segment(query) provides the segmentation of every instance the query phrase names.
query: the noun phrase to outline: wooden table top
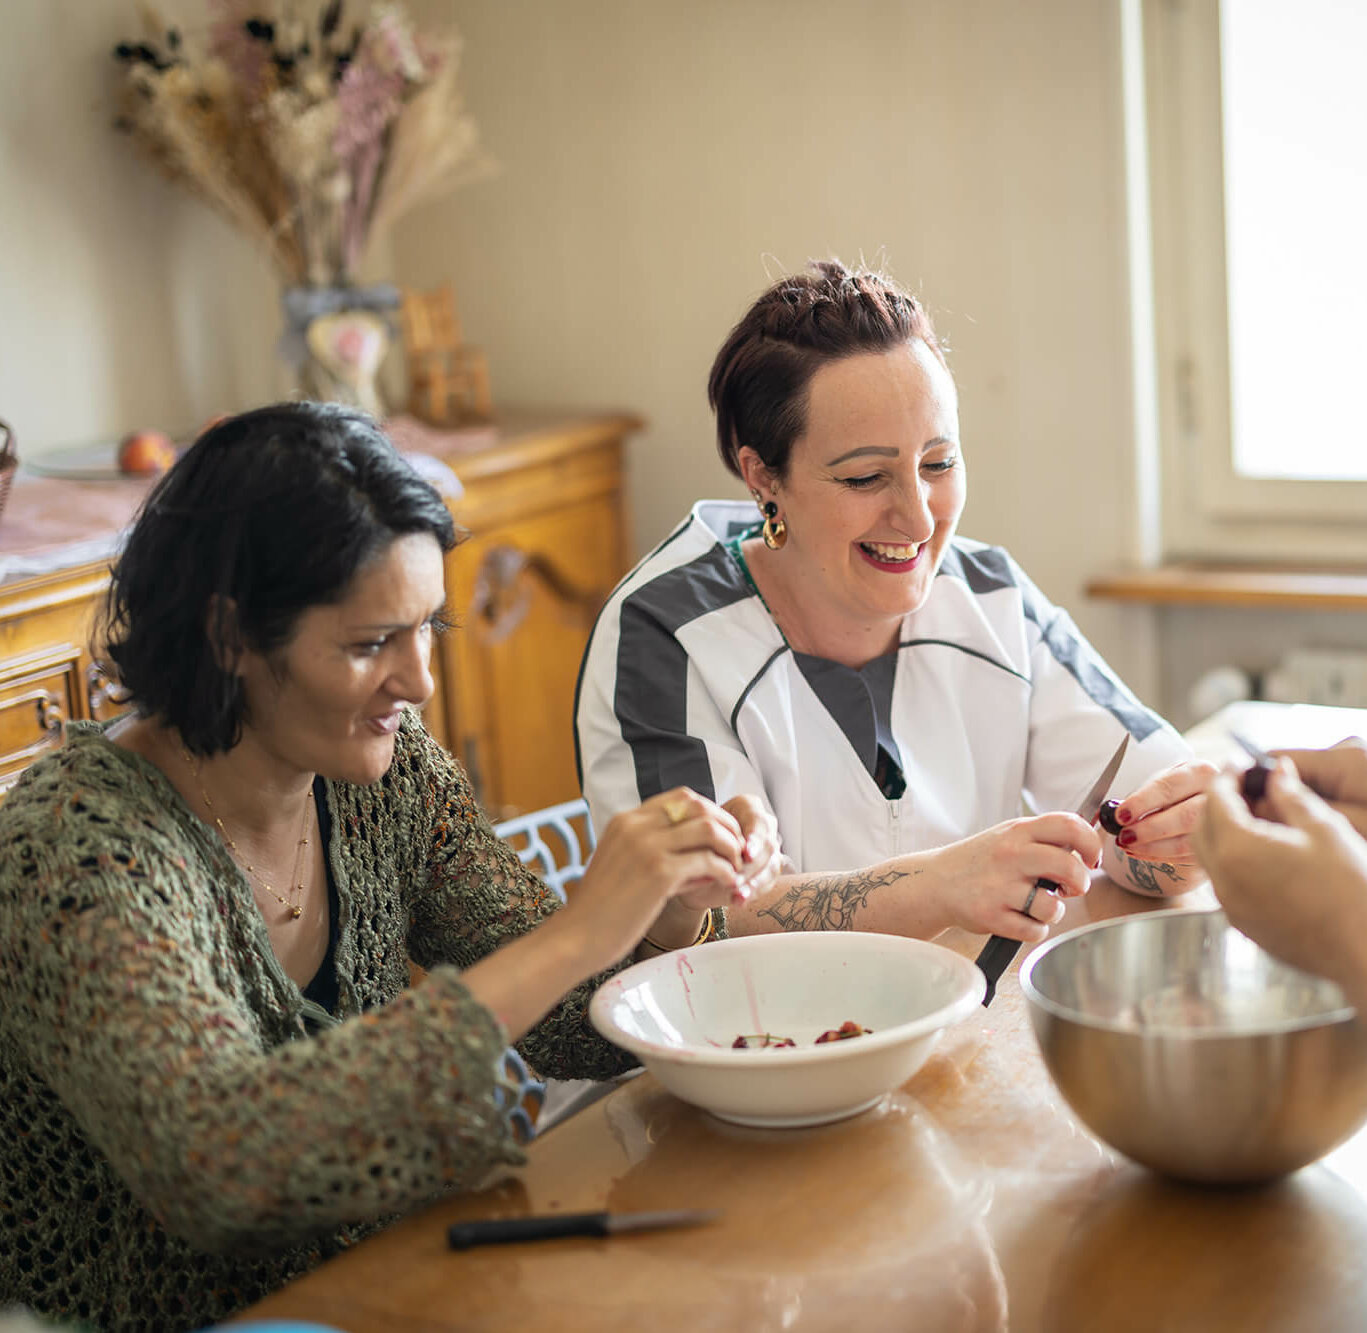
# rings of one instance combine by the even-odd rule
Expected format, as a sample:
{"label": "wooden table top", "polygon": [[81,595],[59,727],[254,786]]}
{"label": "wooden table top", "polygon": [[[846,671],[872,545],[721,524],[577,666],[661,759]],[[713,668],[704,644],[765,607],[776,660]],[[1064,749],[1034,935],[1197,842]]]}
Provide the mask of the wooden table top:
{"label": "wooden table top", "polygon": [[[753,1130],[729,1126],[675,1099],[645,1073],[535,1141],[527,1166],[497,1185],[413,1215],[253,1307],[243,1317],[311,1319],[354,1333],[445,1333],[456,1330],[735,1330],[1007,1330],[1013,1333],[1215,1333],[1219,1330],[1359,1330],[1367,1325],[1367,1132],[1322,1161],[1271,1187],[1225,1191],[1168,1183],[1125,1161],[1082,1128],[1055,1090],[1040,1057],[1013,965],[992,1004],[947,1033],[925,1067],[877,1107],[845,1122],[804,1130]],[[710,1226],[594,1239],[563,1239],[449,1252],[444,1228],[455,1220],[588,1210],[635,1211],[686,1207],[721,1208],[724,1215]],[[1100,877],[1089,895],[1070,907],[1065,927],[1152,907]],[[951,944],[971,954],[980,941],[965,936]],[[1192,894],[1183,908],[1209,905]]]}

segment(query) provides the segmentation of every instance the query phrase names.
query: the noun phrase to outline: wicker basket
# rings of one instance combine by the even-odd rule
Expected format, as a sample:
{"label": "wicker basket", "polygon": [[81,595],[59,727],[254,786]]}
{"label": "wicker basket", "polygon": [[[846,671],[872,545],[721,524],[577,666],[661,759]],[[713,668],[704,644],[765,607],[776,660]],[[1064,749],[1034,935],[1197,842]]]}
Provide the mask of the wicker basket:
{"label": "wicker basket", "polygon": [[0,419],[0,475],[0,515],[2,515],[9,493],[12,480],[18,466],[14,434],[8,424]]}

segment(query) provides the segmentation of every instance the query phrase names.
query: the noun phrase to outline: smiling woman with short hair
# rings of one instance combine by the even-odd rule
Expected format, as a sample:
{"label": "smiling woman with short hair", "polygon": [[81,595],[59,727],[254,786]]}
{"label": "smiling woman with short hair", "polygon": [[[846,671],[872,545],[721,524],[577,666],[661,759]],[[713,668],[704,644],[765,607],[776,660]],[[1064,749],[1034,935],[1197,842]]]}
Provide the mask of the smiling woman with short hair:
{"label": "smiling woman with short hair", "polygon": [[[1085,892],[1092,864],[1139,893],[1181,893],[1202,879],[1189,843],[1211,766],[1194,763],[1183,740],[1133,695],[1004,550],[956,535],[967,487],[955,383],[921,303],[885,275],[827,261],[776,282],[755,301],[721,346],[708,381],[721,455],[755,503],[704,501],[618,587],[596,625],[584,662],[575,712],[582,781],[596,821],[677,783],[719,800],[736,791],[762,791],[777,819],[790,872],[731,916],[732,931],[855,928],[932,937],[950,926],[1037,942],[1064,911],[1059,896],[1033,890],[1045,878],[1069,895]],[[1119,845],[1070,812],[1127,731],[1131,742],[1115,787],[1123,793]]]}

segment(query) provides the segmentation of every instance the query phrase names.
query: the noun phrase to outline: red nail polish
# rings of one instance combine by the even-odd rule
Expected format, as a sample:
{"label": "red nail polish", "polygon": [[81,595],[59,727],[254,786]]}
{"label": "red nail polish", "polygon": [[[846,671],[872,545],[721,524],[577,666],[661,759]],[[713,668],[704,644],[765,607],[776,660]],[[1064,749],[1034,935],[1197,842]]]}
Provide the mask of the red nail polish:
{"label": "red nail polish", "polygon": [[1132,830],[1127,829],[1123,831],[1118,835],[1117,840],[1118,844],[1123,847],[1128,847],[1133,845],[1137,840],[1137,834]]}

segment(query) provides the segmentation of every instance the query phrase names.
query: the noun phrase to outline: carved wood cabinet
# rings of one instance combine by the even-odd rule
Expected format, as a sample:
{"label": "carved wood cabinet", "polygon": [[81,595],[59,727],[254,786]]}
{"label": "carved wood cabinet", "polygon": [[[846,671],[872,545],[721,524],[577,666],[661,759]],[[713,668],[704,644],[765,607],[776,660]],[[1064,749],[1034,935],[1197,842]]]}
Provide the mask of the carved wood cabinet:
{"label": "carved wood cabinet", "polygon": [[[567,800],[578,794],[572,727],[573,698],[579,663],[597,610],[628,566],[622,482],[624,441],[641,423],[628,415],[576,418],[515,416],[480,431],[423,434],[422,446],[451,466],[465,490],[449,507],[469,536],[448,555],[445,569],[448,607],[457,627],[437,641],[434,658],[436,690],[424,713],[428,728],[465,763],[488,814],[495,819]],[[40,527],[44,538],[92,487],[47,480],[31,489],[17,484],[0,527],[0,796],[34,758],[59,742],[66,719],[110,717],[119,711],[117,696],[95,666],[88,647],[92,613],[108,581],[106,560],[77,559],[48,573],[4,578],[4,559],[26,556]],[[105,523],[130,520],[143,491],[125,482],[99,498]],[[39,496],[55,512],[51,523],[10,521],[27,497]]]}
{"label": "carved wood cabinet", "polygon": [[479,451],[446,457],[466,489],[452,512],[471,535],[446,558],[446,587],[456,627],[442,638],[437,660],[441,678],[436,700],[445,715],[428,723],[467,767],[488,814],[496,819],[571,799],[579,794],[573,743],[573,699],[580,661],[596,614],[627,568],[628,548],[623,509],[622,470],[624,439],[641,423],[631,417],[607,417],[575,422],[509,424],[501,441]]}
{"label": "carved wood cabinet", "polygon": [[98,563],[0,585],[0,795],[10,787],[31,760],[61,742],[63,723],[72,718],[106,718],[119,710],[110,694],[109,685],[94,663],[86,646],[92,607],[107,583],[106,566]]}

